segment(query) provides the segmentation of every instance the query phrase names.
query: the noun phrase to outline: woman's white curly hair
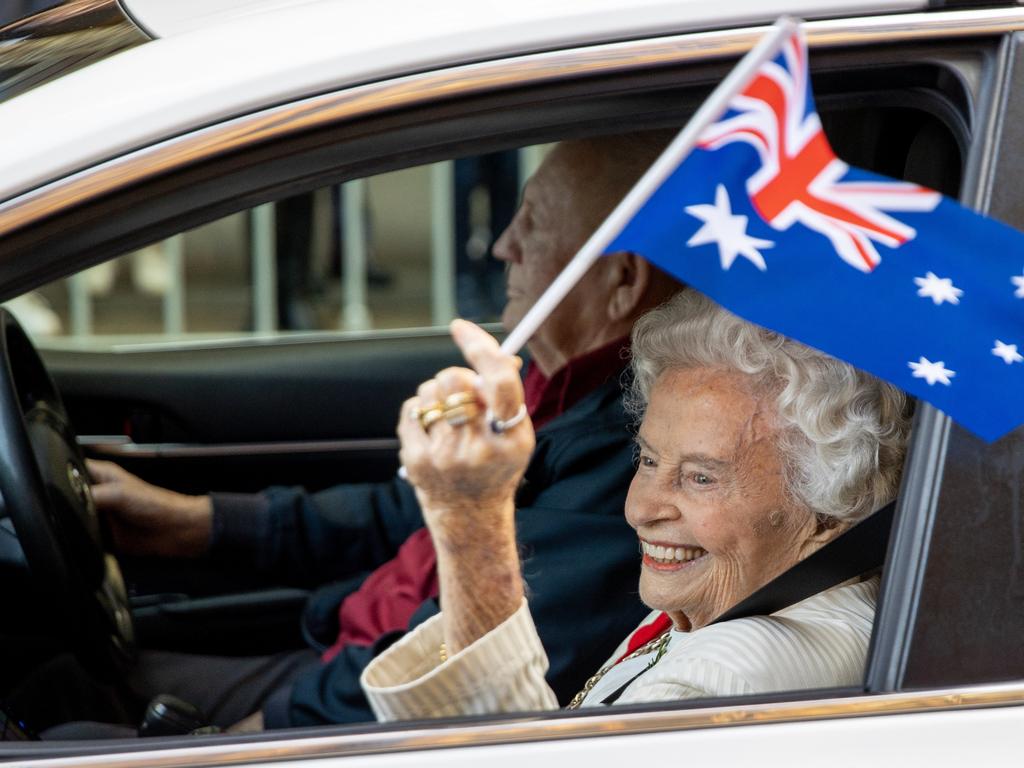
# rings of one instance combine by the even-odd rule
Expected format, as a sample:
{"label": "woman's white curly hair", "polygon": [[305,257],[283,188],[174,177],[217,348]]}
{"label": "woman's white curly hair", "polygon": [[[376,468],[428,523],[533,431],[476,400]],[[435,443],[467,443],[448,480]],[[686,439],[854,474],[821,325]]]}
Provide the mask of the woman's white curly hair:
{"label": "woman's white curly hair", "polygon": [[738,371],[754,378],[755,391],[775,397],[779,430],[779,444],[788,492],[812,512],[848,523],[858,522],[891,500],[896,495],[909,427],[907,399],[899,389],[821,352],[736,317],[694,290],[685,290],[670,301],[643,316],[635,325],[632,335],[633,380],[627,395],[627,407],[638,422],[643,417],[653,384],[664,371],[704,367]]}

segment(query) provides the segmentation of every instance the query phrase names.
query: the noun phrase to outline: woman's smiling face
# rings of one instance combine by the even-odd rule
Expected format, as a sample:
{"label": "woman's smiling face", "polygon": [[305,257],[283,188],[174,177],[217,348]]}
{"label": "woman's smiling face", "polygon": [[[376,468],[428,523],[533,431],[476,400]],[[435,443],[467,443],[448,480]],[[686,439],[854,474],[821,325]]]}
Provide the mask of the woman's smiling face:
{"label": "woman's smiling face", "polygon": [[626,502],[626,518],[639,535],[643,552],[640,595],[650,607],[667,611],[678,629],[701,627],[817,548],[836,531],[820,531],[815,516],[786,495],[772,398],[756,395],[747,376],[733,371],[699,368],[667,371],[656,380],[637,439],[639,460]]}

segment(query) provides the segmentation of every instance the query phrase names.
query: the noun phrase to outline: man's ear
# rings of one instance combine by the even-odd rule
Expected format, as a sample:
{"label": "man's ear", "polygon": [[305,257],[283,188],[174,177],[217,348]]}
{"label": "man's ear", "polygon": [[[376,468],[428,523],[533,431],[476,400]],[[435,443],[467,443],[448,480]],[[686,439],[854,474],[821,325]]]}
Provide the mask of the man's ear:
{"label": "man's ear", "polygon": [[651,281],[651,268],[647,261],[633,253],[623,251],[606,255],[608,289],[608,316],[610,321],[620,321],[632,319],[641,305]]}

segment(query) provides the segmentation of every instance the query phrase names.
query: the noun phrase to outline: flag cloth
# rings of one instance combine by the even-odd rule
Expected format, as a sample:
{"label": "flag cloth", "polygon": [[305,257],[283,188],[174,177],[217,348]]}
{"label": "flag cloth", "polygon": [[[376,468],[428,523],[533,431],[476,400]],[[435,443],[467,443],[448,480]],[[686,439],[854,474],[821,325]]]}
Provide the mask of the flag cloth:
{"label": "flag cloth", "polygon": [[806,48],[798,31],[741,88],[721,117],[701,133],[696,147],[644,204],[604,252],[626,250],[638,253],[744,318],[806,343],[885,379],[935,406],[989,442],[1024,423],[1024,234],[968,210],[936,192],[848,166],[835,157],[822,130],[809,82]]}

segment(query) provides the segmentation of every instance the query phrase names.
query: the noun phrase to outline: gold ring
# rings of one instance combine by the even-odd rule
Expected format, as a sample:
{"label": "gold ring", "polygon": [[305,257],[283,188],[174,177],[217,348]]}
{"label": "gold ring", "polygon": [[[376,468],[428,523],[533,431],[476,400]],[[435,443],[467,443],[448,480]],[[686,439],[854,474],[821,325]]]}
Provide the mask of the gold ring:
{"label": "gold ring", "polygon": [[479,406],[474,402],[455,406],[444,409],[444,417],[447,423],[452,426],[460,426],[465,424],[480,414],[481,410]]}
{"label": "gold ring", "polygon": [[410,420],[421,421],[424,414],[432,410],[442,410],[443,408],[441,401],[435,401],[425,406],[421,407],[414,406],[410,408],[409,413]]}
{"label": "gold ring", "polygon": [[445,416],[444,411],[440,408],[436,407],[432,407],[427,409],[422,410],[419,416],[419,420],[424,431],[429,431],[429,428],[439,420]]}
{"label": "gold ring", "polygon": [[451,394],[445,398],[443,407],[446,411],[461,406],[477,403],[477,397],[476,393],[467,390]]}

